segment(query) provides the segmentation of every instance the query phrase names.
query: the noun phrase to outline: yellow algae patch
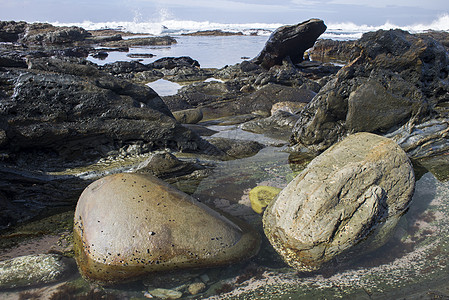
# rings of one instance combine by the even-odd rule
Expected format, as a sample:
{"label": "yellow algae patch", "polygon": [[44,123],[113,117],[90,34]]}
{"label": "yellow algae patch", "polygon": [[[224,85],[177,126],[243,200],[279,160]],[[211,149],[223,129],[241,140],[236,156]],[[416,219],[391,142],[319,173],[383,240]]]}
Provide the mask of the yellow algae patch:
{"label": "yellow algae patch", "polygon": [[249,192],[249,197],[251,202],[251,206],[254,211],[260,214],[262,213],[265,207],[267,207],[270,202],[279,194],[282,189],[274,187],[268,186],[258,186],[254,188]]}

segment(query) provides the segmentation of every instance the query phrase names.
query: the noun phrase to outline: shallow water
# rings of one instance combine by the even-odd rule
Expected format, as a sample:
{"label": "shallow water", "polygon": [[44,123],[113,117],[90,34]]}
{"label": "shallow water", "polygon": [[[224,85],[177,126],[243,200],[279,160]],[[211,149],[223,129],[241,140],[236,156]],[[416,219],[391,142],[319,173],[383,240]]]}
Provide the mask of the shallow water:
{"label": "shallow water", "polygon": [[[103,293],[118,295],[120,299],[144,299],[145,292],[156,287],[180,289],[193,282],[204,281],[207,289],[195,298],[228,299],[306,299],[315,298],[390,299],[399,297],[409,299],[432,295],[449,296],[449,182],[446,177],[436,177],[421,167],[417,175],[416,189],[410,209],[402,218],[389,242],[380,249],[356,260],[334,264],[334,268],[311,274],[300,274],[285,265],[264,239],[259,255],[249,262],[222,268],[185,271],[158,275],[134,283],[98,289]],[[284,187],[306,164],[308,160],[294,159],[285,151],[286,141],[244,131],[234,126],[210,126],[219,133],[213,136],[259,141],[267,146],[253,157],[229,161],[213,161],[217,166],[211,175],[199,183],[193,195],[202,202],[245,220],[262,233],[261,216],[251,210],[248,194],[250,189],[258,185]],[[12,253],[23,254],[36,249],[36,244],[61,242],[61,236],[67,241],[72,213],[68,212],[55,219],[20,228],[19,232],[31,234],[16,248],[12,247]],[[145,157],[116,161],[103,160],[96,165],[106,174],[118,170],[127,170]],[[38,289],[24,289],[13,291],[0,292],[0,299],[17,299],[21,293],[32,291],[43,293],[55,285]],[[93,287],[83,280],[74,269],[74,275],[65,282],[79,287],[79,291],[88,291]],[[48,224],[62,224],[43,234],[32,232],[48,228]],[[72,174],[90,175],[84,170],[72,170]],[[443,156],[435,159],[438,165],[447,160]],[[2,258],[12,256],[3,250]],[[184,291],[183,298],[193,298]],[[192,159],[178,153],[179,158]],[[199,157],[200,161],[211,159],[206,157]]]}
{"label": "shallow water", "polygon": [[151,87],[159,96],[166,96],[175,95],[182,86],[180,84],[166,80],[167,79],[160,79],[153,82],[148,83],[147,86]]}
{"label": "shallow water", "polygon": [[[172,57],[189,56],[194,59],[199,61],[202,68],[221,68],[227,65],[231,65],[239,63],[243,60],[255,57],[263,48],[268,38],[267,36],[178,36],[174,36],[178,43],[170,46],[157,46],[135,47],[130,48],[129,52],[109,52],[109,56],[103,60],[89,56],[88,60],[100,65],[117,61],[125,61],[138,60],[145,64],[150,63],[158,59],[165,57]],[[127,56],[127,54],[152,54],[156,56],[152,58],[134,59]]]}

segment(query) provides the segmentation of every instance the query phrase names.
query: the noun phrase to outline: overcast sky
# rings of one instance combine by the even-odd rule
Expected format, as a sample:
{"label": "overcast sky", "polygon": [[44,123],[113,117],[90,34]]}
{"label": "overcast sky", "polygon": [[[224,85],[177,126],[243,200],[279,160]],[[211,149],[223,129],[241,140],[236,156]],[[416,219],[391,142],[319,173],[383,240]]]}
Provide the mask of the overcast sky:
{"label": "overcast sky", "polygon": [[341,0],[289,0],[285,1],[273,0],[0,0],[0,20],[24,20],[30,22],[38,21],[59,22],[74,22],[91,21],[95,22],[118,21],[157,21],[163,16],[173,19],[181,20],[208,21],[224,23],[280,23],[284,24],[297,23],[313,17],[322,19],[327,23],[352,22],[359,25],[381,25],[388,21],[401,26],[419,23],[428,24],[449,12],[449,5],[447,0]]}

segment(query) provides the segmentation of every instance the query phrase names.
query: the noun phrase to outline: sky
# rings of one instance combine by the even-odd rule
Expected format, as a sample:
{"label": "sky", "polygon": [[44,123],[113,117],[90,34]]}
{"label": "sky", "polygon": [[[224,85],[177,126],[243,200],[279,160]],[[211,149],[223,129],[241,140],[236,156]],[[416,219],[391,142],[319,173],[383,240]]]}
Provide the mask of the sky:
{"label": "sky", "polygon": [[95,22],[128,21],[150,22],[165,19],[204,21],[223,23],[274,23],[289,24],[298,23],[311,18],[319,18],[328,23],[352,22],[353,24],[378,26],[388,22],[401,26],[416,24],[428,24],[444,15],[449,15],[449,5],[447,0],[353,0],[289,0],[285,1],[275,0],[0,0],[0,20],[23,20],[29,22],[60,22],[64,23],[90,21]]}

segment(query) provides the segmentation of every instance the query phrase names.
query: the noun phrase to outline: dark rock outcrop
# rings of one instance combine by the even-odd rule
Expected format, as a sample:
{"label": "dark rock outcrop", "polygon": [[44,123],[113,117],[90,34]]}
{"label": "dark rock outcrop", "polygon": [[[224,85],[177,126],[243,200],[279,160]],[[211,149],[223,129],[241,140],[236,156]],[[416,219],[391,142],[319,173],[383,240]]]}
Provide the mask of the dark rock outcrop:
{"label": "dark rock outcrop", "polygon": [[183,57],[165,57],[157,60],[150,64],[152,68],[157,69],[173,69],[177,67],[200,67],[200,65],[198,61],[191,58],[192,57],[185,56],[181,56]]}
{"label": "dark rock outcrop", "polygon": [[162,36],[160,37],[135,38],[134,38],[109,41],[101,43],[101,46],[106,47],[123,47],[144,46],[166,46],[174,44],[178,43],[177,42],[173,37],[166,36]]}
{"label": "dark rock outcrop", "polygon": [[295,126],[292,139],[294,143],[300,143],[313,150],[322,151],[349,133],[364,131],[385,134],[398,128],[407,123],[413,125],[439,114],[445,114],[444,106],[449,102],[448,94],[449,90],[449,56],[444,47],[436,41],[430,38],[416,36],[400,30],[381,31],[367,33],[355,44],[360,50],[360,55],[339,71],[334,78],[327,83],[310,103],[301,111],[299,120]]}
{"label": "dark rock outcrop", "polygon": [[23,22],[7,21],[0,21],[0,42],[17,42],[21,36],[22,35],[23,35],[26,29],[27,25],[27,23],[22,21]]}
{"label": "dark rock outcrop", "polygon": [[262,66],[263,68],[268,69],[275,65],[280,65],[285,58],[289,56],[293,63],[298,63],[303,61],[304,52],[308,49],[312,47],[318,38],[327,28],[323,21],[318,19],[313,19],[294,25],[280,27],[271,35],[264,48],[258,56],[253,59],[253,62]]}
{"label": "dark rock outcrop", "polygon": [[360,48],[355,47],[356,41],[342,41],[327,39],[319,39],[315,44],[309,52],[310,59],[321,61],[340,61],[347,62],[356,57],[360,54]]}
{"label": "dark rock outcrop", "polygon": [[[148,87],[134,84],[108,76],[99,76],[98,70],[75,63],[72,68],[64,67],[59,73],[56,67],[51,69],[52,74],[29,71],[12,72],[0,74],[0,81],[9,83],[5,92],[9,96],[2,100],[4,104],[0,113],[3,121],[0,128],[6,133],[0,149],[16,161],[25,154],[45,152],[47,157],[53,155],[61,161],[69,161],[100,158],[110,151],[138,141],[147,150],[167,147],[182,150],[197,150],[202,142],[197,136],[177,123],[169,110],[155,92]],[[81,69],[84,77],[77,73]],[[15,90],[13,94],[7,90]],[[64,65],[71,66],[70,62]]]}

